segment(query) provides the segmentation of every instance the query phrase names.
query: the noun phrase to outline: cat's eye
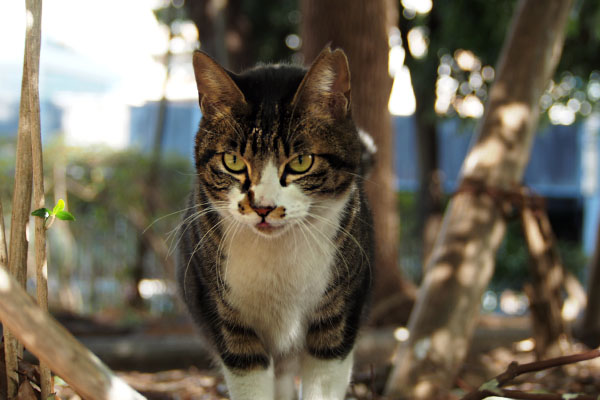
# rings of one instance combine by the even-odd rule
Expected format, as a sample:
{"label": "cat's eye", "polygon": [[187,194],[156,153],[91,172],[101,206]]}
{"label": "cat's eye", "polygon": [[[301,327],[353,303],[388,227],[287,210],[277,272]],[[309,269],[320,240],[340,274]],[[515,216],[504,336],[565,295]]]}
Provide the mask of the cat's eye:
{"label": "cat's eye", "polygon": [[223,164],[227,170],[233,173],[241,173],[246,169],[246,165],[242,158],[232,153],[223,153]]}
{"label": "cat's eye", "polygon": [[299,155],[287,164],[291,173],[304,173],[308,171],[312,165],[314,160],[313,155]]}

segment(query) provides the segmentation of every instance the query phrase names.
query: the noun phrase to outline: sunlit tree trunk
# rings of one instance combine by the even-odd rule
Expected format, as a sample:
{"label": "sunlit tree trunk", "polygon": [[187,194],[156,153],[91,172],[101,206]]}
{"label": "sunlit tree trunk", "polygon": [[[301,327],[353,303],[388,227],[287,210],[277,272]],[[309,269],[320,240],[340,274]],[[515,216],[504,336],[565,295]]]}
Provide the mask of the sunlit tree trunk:
{"label": "sunlit tree trunk", "polygon": [[[480,309],[480,299],[493,273],[495,255],[505,233],[506,225],[500,200],[487,195],[476,195],[468,191],[462,191],[453,198],[445,214],[442,229],[432,256],[409,323],[410,338],[397,352],[394,366],[385,391],[392,398],[433,399],[450,388],[467,352]],[[462,178],[481,182],[488,188],[510,189],[520,182],[528,159],[539,114],[538,101],[555,69],[561,53],[565,26],[573,0],[521,0],[505,42],[497,68],[497,79],[490,92],[485,114],[477,131],[477,140],[463,164]]]}
{"label": "sunlit tree trunk", "polygon": [[577,335],[585,344],[592,348],[596,347],[600,345],[600,222],[599,224],[594,255],[589,265],[589,271],[587,295],[587,304],[581,326],[578,330]]}
{"label": "sunlit tree trunk", "polygon": [[[374,169],[365,184],[373,212],[376,242],[376,274],[374,298],[375,303],[405,290],[406,283],[402,279],[398,266],[398,220],[393,165],[394,148],[388,104],[392,81],[388,73],[388,57],[389,49],[388,40],[389,14],[394,12],[395,3],[384,0],[354,1],[338,0],[302,0],[301,4],[302,20],[303,52],[306,63],[310,63],[328,42],[334,48],[342,48],[347,54],[351,71],[352,109],[353,117],[357,125],[372,135],[378,148]],[[386,314],[400,317],[392,312]]]}
{"label": "sunlit tree trunk", "polygon": [[562,293],[565,282],[564,268],[556,244],[556,239],[552,230],[548,216],[545,210],[526,207],[522,210],[521,220],[531,260],[530,272],[531,282],[524,287],[530,303],[530,312],[535,343],[535,350],[539,359],[560,356],[562,352],[560,340],[562,336],[566,335],[566,330],[561,311],[563,303]]}

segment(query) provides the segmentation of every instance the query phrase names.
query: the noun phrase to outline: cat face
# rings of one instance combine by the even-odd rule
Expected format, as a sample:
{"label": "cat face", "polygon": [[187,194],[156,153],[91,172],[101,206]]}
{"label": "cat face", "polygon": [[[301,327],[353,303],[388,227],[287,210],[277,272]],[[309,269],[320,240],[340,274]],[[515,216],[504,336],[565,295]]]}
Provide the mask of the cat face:
{"label": "cat face", "polygon": [[355,179],[360,159],[360,146],[358,136],[349,114],[350,96],[348,64],[342,52],[325,49],[308,71],[291,66],[272,66],[260,67],[240,75],[229,74],[203,53],[195,53],[194,63],[203,117],[196,140],[196,165],[199,185],[205,190],[214,207],[223,216],[249,226],[260,235],[271,237],[277,236],[296,224],[312,224],[311,219],[323,218],[324,211],[335,206],[345,199]]}

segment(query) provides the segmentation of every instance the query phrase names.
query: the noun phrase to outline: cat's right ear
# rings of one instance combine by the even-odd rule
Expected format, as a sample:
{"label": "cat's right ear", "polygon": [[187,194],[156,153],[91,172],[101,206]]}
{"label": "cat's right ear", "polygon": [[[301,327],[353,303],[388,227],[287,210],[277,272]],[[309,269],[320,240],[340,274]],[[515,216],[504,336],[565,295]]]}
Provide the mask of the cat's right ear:
{"label": "cat's right ear", "polygon": [[347,116],[350,110],[351,98],[350,91],[350,73],[348,60],[344,52],[340,49],[332,50],[328,44],[317,57],[307,72],[299,86],[292,101],[292,105],[300,105],[313,114],[327,118],[332,117],[343,117]]}
{"label": "cat's right ear", "polygon": [[199,97],[199,103],[203,114],[225,113],[230,114],[232,109],[246,105],[246,101],[244,96],[227,71],[222,67],[218,63],[205,53],[200,51],[195,51],[193,55],[193,66]]}

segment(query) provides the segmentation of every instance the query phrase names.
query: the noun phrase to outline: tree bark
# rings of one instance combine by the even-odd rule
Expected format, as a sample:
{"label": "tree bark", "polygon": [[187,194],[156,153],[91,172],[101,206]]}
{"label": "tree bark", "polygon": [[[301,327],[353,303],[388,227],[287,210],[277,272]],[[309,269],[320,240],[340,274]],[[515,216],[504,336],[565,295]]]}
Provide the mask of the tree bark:
{"label": "tree bark", "polygon": [[[35,32],[40,29],[38,19],[33,18],[31,24],[27,27],[21,93],[16,155],[15,178],[12,206],[10,243],[8,260],[10,273],[14,276],[21,286],[25,287],[26,282],[28,242],[26,236],[32,197],[32,146],[31,137],[32,121],[30,117],[32,113],[30,98],[31,86],[33,86],[31,69],[35,68],[30,52],[34,48]],[[10,331],[4,331],[8,398],[13,397],[17,395],[19,378],[17,371],[18,366],[17,359],[22,356],[23,349]],[[28,1],[27,10],[33,14],[33,10],[29,10],[30,5]]]}
{"label": "tree bark", "polygon": [[600,345],[600,224],[599,222],[595,251],[592,259],[589,265],[589,272],[587,294],[587,304],[581,325],[576,332],[578,337],[587,345],[592,349]]}
{"label": "tree bark", "polygon": [[[44,181],[40,115],[39,88],[39,71],[41,40],[41,24],[42,4],[41,0],[26,0],[27,12],[32,16],[33,23],[28,30],[25,50],[29,77],[28,82],[29,86],[28,91],[29,113],[26,117],[30,119],[30,131],[32,147],[32,168],[34,205],[35,209],[45,207],[44,194]],[[42,310],[48,310],[47,260],[46,247],[46,235],[45,220],[41,218],[35,218],[35,249],[36,283],[37,301]],[[53,384],[50,370],[46,364],[40,363],[40,379],[41,399],[47,399],[53,392]]]}
{"label": "tree bark", "polygon": [[6,239],[6,233],[4,221],[4,215],[1,198],[0,201],[0,264],[8,265],[8,251]]}
{"label": "tree bark", "polygon": [[[409,322],[410,339],[397,351],[395,363],[385,393],[394,398],[433,399],[450,388],[468,349],[480,309],[480,299],[493,273],[495,255],[505,233],[506,225],[498,199],[463,191],[456,194],[447,208],[439,238],[430,260],[426,275]],[[488,188],[509,189],[520,182],[528,159],[539,114],[538,102],[559,60],[564,38],[564,29],[573,0],[521,0],[503,47],[497,69],[497,80],[491,90],[485,114],[478,129],[476,142],[463,163],[462,179],[481,181]]]}
{"label": "tree bark", "polygon": [[211,56],[226,68],[239,72],[254,65],[256,49],[252,39],[253,33],[253,23],[244,13],[242,9],[243,0],[228,0],[225,7],[221,5],[226,3],[213,0],[202,0],[200,1],[186,1],[184,5],[189,16],[197,27],[201,44],[201,49]]}
{"label": "tree bark", "polygon": [[[376,160],[372,173],[365,181],[366,190],[373,213],[376,243],[374,303],[377,303],[400,292],[410,292],[410,285],[403,280],[398,265],[398,244],[399,228],[393,166],[394,149],[390,115],[388,111],[388,104],[392,81],[388,73],[388,55],[389,51],[388,38],[390,3],[385,0],[353,1],[335,0],[326,1],[315,0],[303,0],[301,4],[302,18],[303,51],[305,62],[311,62],[329,41],[333,48],[342,48],[348,57],[352,80],[352,114],[357,125],[372,135],[377,146]],[[390,310],[387,314],[398,320],[407,319]]]}
{"label": "tree bark", "polygon": [[83,398],[91,400],[140,400],[145,398],[112,373],[100,360],[82,345],[47,313],[39,308],[27,293],[15,279],[7,273],[5,265],[0,265],[0,319],[5,327],[9,328],[14,334],[36,357],[49,366],[69,384]]}
{"label": "tree bark", "polygon": [[521,216],[523,228],[531,259],[531,284],[524,287],[530,302],[530,311],[535,342],[535,349],[538,359],[554,357],[562,354],[559,339],[566,334],[565,325],[561,314],[563,302],[562,296],[565,279],[564,269],[556,245],[556,241],[547,215],[544,210],[535,210],[525,207]]}

